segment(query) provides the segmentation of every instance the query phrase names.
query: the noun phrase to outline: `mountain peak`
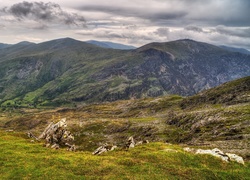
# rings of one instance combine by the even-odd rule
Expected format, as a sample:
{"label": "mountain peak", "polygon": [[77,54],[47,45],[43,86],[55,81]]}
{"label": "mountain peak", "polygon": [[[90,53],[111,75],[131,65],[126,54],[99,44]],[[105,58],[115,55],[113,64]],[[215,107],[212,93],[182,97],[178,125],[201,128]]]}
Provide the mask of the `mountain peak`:
{"label": "mountain peak", "polygon": [[189,58],[193,55],[195,54],[199,56],[202,55],[210,55],[215,53],[224,54],[229,52],[225,50],[214,45],[208,44],[209,43],[200,42],[189,39],[181,39],[179,40],[167,42],[160,42],[162,43],[157,42],[151,43],[146,45],[139,48],[138,47],[138,51],[145,51],[149,49],[155,49],[161,51],[166,52],[170,54],[179,59],[185,59]]}
{"label": "mountain peak", "polygon": [[28,45],[35,44],[35,43],[27,41],[22,41],[14,45],[23,45],[27,46]]}

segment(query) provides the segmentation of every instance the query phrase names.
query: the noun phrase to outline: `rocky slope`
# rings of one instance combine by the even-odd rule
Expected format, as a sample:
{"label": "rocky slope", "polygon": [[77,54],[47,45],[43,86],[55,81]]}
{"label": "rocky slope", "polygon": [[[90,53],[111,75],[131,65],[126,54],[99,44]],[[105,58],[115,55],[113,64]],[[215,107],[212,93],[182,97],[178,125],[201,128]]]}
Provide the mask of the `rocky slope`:
{"label": "rocky slope", "polygon": [[125,99],[148,97],[154,97],[168,94],[191,95],[205,89],[213,87],[225,82],[238,78],[250,75],[250,56],[243,54],[230,52],[209,44],[187,40],[182,40],[165,43],[151,43],[135,50],[119,50],[102,48],[86,43],[67,38],[37,44],[27,43],[21,43],[0,49],[0,102],[3,107],[49,106],[68,105],[83,103],[110,101]]}
{"label": "rocky slope", "polygon": [[113,144],[121,146],[128,137],[133,136],[136,141],[146,140],[185,144],[189,146],[195,146],[219,148],[224,151],[238,154],[249,160],[250,156],[249,152],[250,138],[250,98],[249,100],[250,92],[250,77],[246,77],[200,93],[200,94],[187,98],[183,98],[179,96],[166,96],[155,98],[147,98],[132,100],[126,100],[106,103],[87,105],[76,108],[44,109],[18,109],[13,111],[7,110],[1,112],[0,123],[0,127],[9,130],[27,132],[32,131],[35,135],[39,135],[43,131],[46,126],[52,122],[56,122],[64,117],[67,118],[68,127],[75,137],[75,142],[79,149],[92,151],[101,145],[105,143]]}

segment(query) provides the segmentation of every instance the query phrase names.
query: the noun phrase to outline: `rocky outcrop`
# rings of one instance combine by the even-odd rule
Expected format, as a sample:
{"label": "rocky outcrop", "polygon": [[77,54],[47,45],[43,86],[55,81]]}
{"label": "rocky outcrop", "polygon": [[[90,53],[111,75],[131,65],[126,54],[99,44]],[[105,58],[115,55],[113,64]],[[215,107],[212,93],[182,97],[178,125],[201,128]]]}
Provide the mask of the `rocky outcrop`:
{"label": "rocky outcrop", "polygon": [[198,154],[207,154],[217,157],[226,162],[233,161],[244,165],[244,161],[242,157],[235,154],[228,153],[224,153],[224,152],[217,148],[204,150],[205,149],[194,149],[192,148],[186,147],[185,146],[184,151],[193,153]]}
{"label": "rocky outcrop", "polygon": [[54,149],[59,149],[60,146],[67,146],[69,147],[68,150],[73,151],[76,149],[74,144],[72,144],[74,140],[74,136],[71,133],[71,132],[66,129],[67,126],[65,117],[58,122],[54,124],[52,121],[45,129],[38,139],[45,139],[46,144],[45,145],[46,147],[50,147]]}

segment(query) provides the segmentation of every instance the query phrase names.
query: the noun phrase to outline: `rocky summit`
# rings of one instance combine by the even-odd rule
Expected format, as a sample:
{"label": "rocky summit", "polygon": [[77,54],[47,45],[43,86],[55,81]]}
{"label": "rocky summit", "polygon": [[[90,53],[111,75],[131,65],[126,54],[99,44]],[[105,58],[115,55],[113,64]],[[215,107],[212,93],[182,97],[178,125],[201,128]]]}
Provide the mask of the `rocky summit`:
{"label": "rocky summit", "polygon": [[48,106],[71,105],[83,103],[110,101],[147,97],[153,97],[171,94],[176,94],[184,96],[192,95],[202,90],[210,88],[231,80],[250,75],[250,55],[243,54],[236,52],[232,52],[213,45],[186,39],[164,43],[152,43],[133,50],[121,50],[98,47],[94,45],[68,38],[63,39],[59,39],[37,44],[26,42],[7,46],[0,49],[0,102],[2,107],[31,107]]}

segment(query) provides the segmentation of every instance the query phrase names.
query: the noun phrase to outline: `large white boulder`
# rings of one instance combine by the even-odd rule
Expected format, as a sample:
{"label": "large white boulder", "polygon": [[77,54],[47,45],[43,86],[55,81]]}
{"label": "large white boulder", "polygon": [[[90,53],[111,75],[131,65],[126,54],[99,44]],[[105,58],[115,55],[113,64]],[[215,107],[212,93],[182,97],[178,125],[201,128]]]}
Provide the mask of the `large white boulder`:
{"label": "large white boulder", "polygon": [[227,153],[225,154],[229,157],[230,161],[234,161],[244,165],[245,164],[243,158],[242,157],[235,154]]}
{"label": "large white boulder", "polygon": [[209,154],[213,156],[217,157],[223,160],[224,161],[228,162],[229,161],[229,157],[220,150],[217,148],[213,148],[215,149],[209,150],[198,149],[196,152],[196,154]]}

